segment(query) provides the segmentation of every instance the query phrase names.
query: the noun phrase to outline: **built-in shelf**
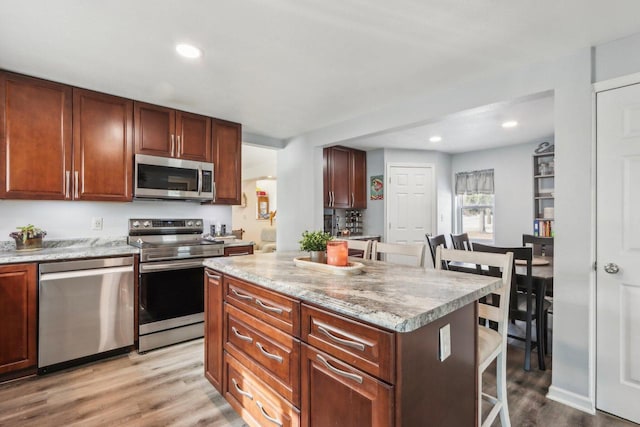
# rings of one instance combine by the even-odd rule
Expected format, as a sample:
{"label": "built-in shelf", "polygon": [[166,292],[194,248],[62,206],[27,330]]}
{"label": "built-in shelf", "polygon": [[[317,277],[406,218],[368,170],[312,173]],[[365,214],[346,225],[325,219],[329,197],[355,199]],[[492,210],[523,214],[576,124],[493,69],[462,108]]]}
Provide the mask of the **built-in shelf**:
{"label": "built-in shelf", "polygon": [[[545,209],[547,216],[553,216],[555,201],[554,197],[555,177],[555,153],[551,151],[542,153],[533,154],[532,158],[533,162],[533,181],[534,187],[533,191],[534,207],[534,234],[538,232],[540,236],[545,236],[544,232],[553,234],[553,218],[545,217]],[[553,145],[545,142],[539,145],[538,149],[549,148],[553,149]]]}

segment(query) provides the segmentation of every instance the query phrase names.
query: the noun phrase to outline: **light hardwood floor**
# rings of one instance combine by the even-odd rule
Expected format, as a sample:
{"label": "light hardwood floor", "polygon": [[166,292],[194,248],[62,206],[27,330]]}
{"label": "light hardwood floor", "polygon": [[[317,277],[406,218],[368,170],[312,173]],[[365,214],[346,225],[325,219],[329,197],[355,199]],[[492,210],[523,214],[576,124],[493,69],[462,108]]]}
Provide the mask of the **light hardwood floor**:
{"label": "light hardwood floor", "polygon": [[[203,340],[196,340],[140,355],[134,353],[42,376],[23,379],[0,385],[0,426],[188,426],[239,427],[245,425],[233,410],[205,379],[203,373]],[[509,403],[513,426],[635,426],[604,414],[591,416],[544,398],[550,382],[550,370],[525,372],[521,369],[523,354],[520,348],[510,346],[508,353]],[[485,376],[485,388],[491,391],[495,381],[490,374]],[[499,426],[499,420],[494,425]]]}

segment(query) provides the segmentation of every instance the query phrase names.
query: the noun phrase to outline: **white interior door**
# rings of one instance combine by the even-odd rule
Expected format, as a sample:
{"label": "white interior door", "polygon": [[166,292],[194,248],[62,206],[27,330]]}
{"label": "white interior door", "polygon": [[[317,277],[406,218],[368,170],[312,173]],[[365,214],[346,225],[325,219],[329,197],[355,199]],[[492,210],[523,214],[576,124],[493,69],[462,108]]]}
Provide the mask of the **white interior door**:
{"label": "white interior door", "polygon": [[[423,164],[387,164],[387,180],[386,203],[387,221],[385,241],[392,243],[425,243],[425,233],[435,233],[436,201],[434,171],[433,165]],[[414,264],[415,261],[403,260],[401,256],[397,256],[392,260],[390,255],[387,261]]]}
{"label": "white interior door", "polygon": [[640,424],[640,84],[629,86],[597,93],[597,378],[596,401],[598,408]]}

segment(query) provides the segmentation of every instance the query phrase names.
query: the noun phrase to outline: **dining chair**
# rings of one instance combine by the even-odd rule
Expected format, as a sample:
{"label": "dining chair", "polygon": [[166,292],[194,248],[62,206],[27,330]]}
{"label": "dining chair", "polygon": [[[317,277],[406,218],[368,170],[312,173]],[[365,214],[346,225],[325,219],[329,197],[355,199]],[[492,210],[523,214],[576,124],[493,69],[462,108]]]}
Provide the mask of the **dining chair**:
{"label": "dining chair", "polygon": [[[526,275],[513,274],[512,280],[509,316],[510,320],[525,321],[525,338],[518,335],[510,335],[508,336],[525,342],[525,356],[524,369],[528,372],[531,368],[531,353],[533,349],[537,349],[538,366],[541,371],[546,369],[544,357],[546,353],[545,348],[548,312],[551,304],[544,296],[544,289],[534,289],[534,284],[532,276],[532,247],[498,247],[480,244],[474,244],[474,252],[503,253],[511,252],[514,256],[514,262],[519,261],[526,263]],[[535,321],[536,340],[532,338],[533,321]]]}
{"label": "dining chair", "polygon": [[357,251],[357,253],[349,256],[366,259],[371,259],[372,240],[365,240],[367,241],[362,240],[348,239],[347,244],[349,250]]}
{"label": "dining chair", "polygon": [[[436,269],[441,270],[444,262],[460,262],[487,266],[501,272],[502,286],[492,293],[498,298],[492,298],[493,305],[478,301],[478,314],[480,319],[486,319],[497,325],[497,331],[486,326],[478,325],[478,339],[476,353],[478,368],[477,376],[478,392],[478,426],[485,427],[490,426],[499,413],[502,427],[510,427],[510,422],[507,398],[506,369],[507,347],[508,312],[513,269],[513,253],[502,254],[448,249],[437,246],[436,251]],[[482,374],[493,361],[496,360],[496,386],[497,392],[495,397],[482,392]],[[493,405],[484,422],[482,422],[482,398],[486,399]]]}
{"label": "dining chair", "polygon": [[424,266],[425,243],[386,243],[374,241],[372,245],[372,259],[379,260],[381,255],[385,255],[385,261],[393,262],[387,258],[387,255],[398,255],[402,256],[402,259],[412,259],[413,265],[420,267]]}
{"label": "dining chair", "polygon": [[554,252],[553,249],[554,241],[554,237],[543,237],[526,234],[522,234],[522,245],[525,246],[530,245],[533,249],[533,254],[539,256],[548,256],[552,257]]}
{"label": "dining chair", "polygon": [[453,249],[463,250],[467,250],[469,251],[473,250],[472,246],[467,233],[463,233],[458,235],[450,234],[450,236],[452,243]]}
{"label": "dining chair", "polygon": [[[431,236],[427,234],[425,236],[428,244],[434,266],[435,268],[436,250],[436,246],[441,246],[445,248],[447,247],[445,235],[441,235]],[[442,265],[444,269],[448,269],[446,262]]]}

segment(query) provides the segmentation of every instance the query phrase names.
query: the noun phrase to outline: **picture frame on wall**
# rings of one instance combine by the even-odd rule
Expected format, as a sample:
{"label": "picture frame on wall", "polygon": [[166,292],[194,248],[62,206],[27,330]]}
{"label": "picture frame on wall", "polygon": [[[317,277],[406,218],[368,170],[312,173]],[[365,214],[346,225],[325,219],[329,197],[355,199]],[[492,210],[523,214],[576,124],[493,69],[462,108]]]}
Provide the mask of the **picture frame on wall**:
{"label": "picture frame on wall", "polygon": [[370,176],[370,200],[383,200],[384,196],[384,176],[382,175]]}

